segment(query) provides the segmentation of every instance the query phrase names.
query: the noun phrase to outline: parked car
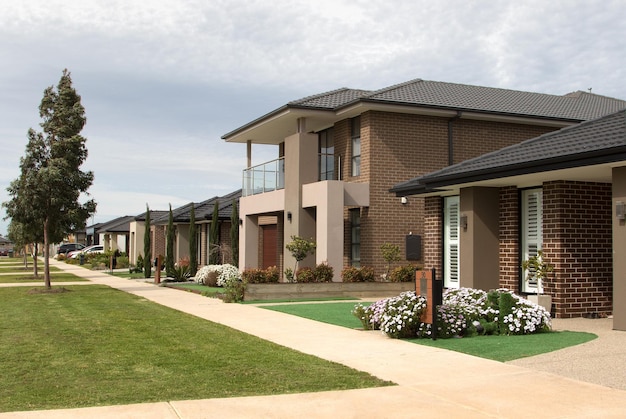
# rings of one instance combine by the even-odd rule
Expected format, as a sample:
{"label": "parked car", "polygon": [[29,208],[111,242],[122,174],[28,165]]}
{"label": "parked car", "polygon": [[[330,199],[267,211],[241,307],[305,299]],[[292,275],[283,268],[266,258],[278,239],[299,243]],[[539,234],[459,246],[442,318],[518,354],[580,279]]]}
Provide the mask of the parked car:
{"label": "parked car", "polygon": [[67,257],[70,258],[75,259],[81,256],[79,255],[81,254],[85,255],[92,253],[103,253],[104,249],[103,245],[93,245],[82,249],[68,253]]}
{"label": "parked car", "polygon": [[9,250],[7,249],[0,249],[0,256],[8,256],[8,254]]}
{"label": "parked car", "polygon": [[68,255],[66,254],[72,251],[81,250],[86,247],[82,244],[78,243],[65,243],[60,245],[57,251],[57,255],[61,254]]}

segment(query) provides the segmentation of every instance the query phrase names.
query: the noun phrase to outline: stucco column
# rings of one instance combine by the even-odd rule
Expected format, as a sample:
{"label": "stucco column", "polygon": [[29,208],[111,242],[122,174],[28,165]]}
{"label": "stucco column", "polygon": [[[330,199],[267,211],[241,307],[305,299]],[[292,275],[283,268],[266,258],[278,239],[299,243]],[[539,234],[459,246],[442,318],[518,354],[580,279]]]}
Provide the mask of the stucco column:
{"label": "stucco column", "polygon": [[[315,219],[313,211],[302,207],[302,185],[318,181],[318,136],[314,134],[298,133],[285,138],[285,170],[284,241],[285,245],[291,242],[291,236],[298,236],[306,240],[315,239],[316,230]],[[295,260],[284,247],[284,267],[289,268],[295,266]],[[315,263],[315,258],[310,256],[300,263],[298,267],[311,266]]]}
{"label": "stucco column", "polygon": [[177,238],[175,243],[176,247],[174,254],[176,255],[175,263],[180,259],[185,257],[189,257],[189,229],[190,225],[180,225],[180,224],[176,226]]}
{"label": "stucco column", "polygon": [[499,288],[499,188],[474,187],[461,189],[460,194],[460,209],[461,219],[467,216],[467,229],[461,221],[460,234],[460,286],[486,290]]}
{"label": "stucco column", "polygon": [[249,213],[246,197],[240,199],[240,219],[242,220],[242,224],[240,224],[239,239],[239,270],[242,271],[249,268],[253,268],[255,269],[259,267],[258,253],[259,237],[258,215],[250,214]]}
{"label": "stucco column", "polygon": [[626,331],[626,304],[624,304],[626,297],[626,259],[624,256],[626,253],[626,221],[617,217],[616,208],[619,202],[626,205],[626,167],[613,168],[612,175],[612,210],[613,266],[613,329],[618,330]]}

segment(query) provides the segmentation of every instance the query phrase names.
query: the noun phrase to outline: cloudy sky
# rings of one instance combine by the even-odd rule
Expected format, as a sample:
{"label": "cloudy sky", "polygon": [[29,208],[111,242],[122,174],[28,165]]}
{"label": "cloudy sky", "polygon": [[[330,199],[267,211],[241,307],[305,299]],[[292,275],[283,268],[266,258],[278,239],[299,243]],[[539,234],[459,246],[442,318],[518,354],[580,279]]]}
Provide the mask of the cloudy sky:
{"label": "cloudy sky", "polygon": [[[592,88],[594,93],[626,99],[626,0],[449,1],[417,0],[378,1],[346,0],[246,0],[0,0],[0,202],[9,200],[5,187],[19,175],[19,159],[24,153],[29,128],[40,130],[38,108],[45,87],[56,85],[65,67],[71,71],[74,86],[82,97],[88,121],[83,131],[90,154],[83,168],[94,171],[95,180],[90,192],[99,204],[93,221],[102,223],[118,216],[140,214],[148,203],[152,209],[164,209],[229,193],[241,186],[241,171],[246,163],[245,146],[225,143],[220,136],[294,99],[342,87],[374,90],[417,78],[556,94]],[[275,158],[274,149],[253,149],[253,165]],[[0,220],[0,234],[5,234],[8,221]]]}

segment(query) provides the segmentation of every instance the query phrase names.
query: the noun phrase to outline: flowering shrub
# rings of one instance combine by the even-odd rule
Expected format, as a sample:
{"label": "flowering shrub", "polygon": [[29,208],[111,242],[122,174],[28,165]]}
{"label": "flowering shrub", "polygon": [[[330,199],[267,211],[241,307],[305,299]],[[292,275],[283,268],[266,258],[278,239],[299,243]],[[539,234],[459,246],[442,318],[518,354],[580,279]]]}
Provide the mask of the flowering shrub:
{"label": "flowering shrub", "polygon": [[223,287],[227,283],[233,281],[241,281],[241,276],[237,267],[229,264],[225,264],[223,265],[207,265],[198,270],[195,277],[196,282],[208,285],[211,276],[216,274],[215,283],[216,286]]}
{"label": "flowering shrub", "polygon": [[217,283],[218,286],[225,286],[231,282],[241,281],[241,276],[237,267],[229,264],[223,264],[218,272]]}
{"label": "flowering shrub", "polygon": [[[467,288],[447,290],[443,296],[443,304],[437,308],[437,337],[471,336],[477,334],[527,334],[551,330],[550,314],[542,307],[520,297],[506,289],[493,290],[489,292]],[[379,329],[391,337],[428,337],[432,335],[432,326],[421,322],[420,318],[426,307],[426,299],[411,292],[406,292],[397,297],[380,300],[367,307],[357,304],[352,312],[362,323],[365,329]]]}
{"label": "flowering shrub", "polygon": [[390,337],[395,338],[415,337],[421,324],[420,318],[426,309],[426,298],[416,295],[415,292],[409,291],[400,294],[400,296],[388,299],[385,305],[384,311],[380,317],[380,329]]}

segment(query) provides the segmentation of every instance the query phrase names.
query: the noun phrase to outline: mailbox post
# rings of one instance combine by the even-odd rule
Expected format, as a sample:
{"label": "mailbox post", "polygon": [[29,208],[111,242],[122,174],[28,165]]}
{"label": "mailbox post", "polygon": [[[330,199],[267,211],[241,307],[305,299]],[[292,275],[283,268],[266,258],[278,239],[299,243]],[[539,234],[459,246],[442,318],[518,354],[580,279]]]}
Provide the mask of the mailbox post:
{"label": "mailbox post", "polygon": [[437,331],[436,327],[437,311],[437,307],[443,304],[443,286],[442,281],[436,278],[436,271],[434,268],[429,270],[420,270],[416,271],[416,294],[425,297],[427,302],[426,309],[421,318],[422,322],[431,325],[431,336],[433,340],[436,340]]}

